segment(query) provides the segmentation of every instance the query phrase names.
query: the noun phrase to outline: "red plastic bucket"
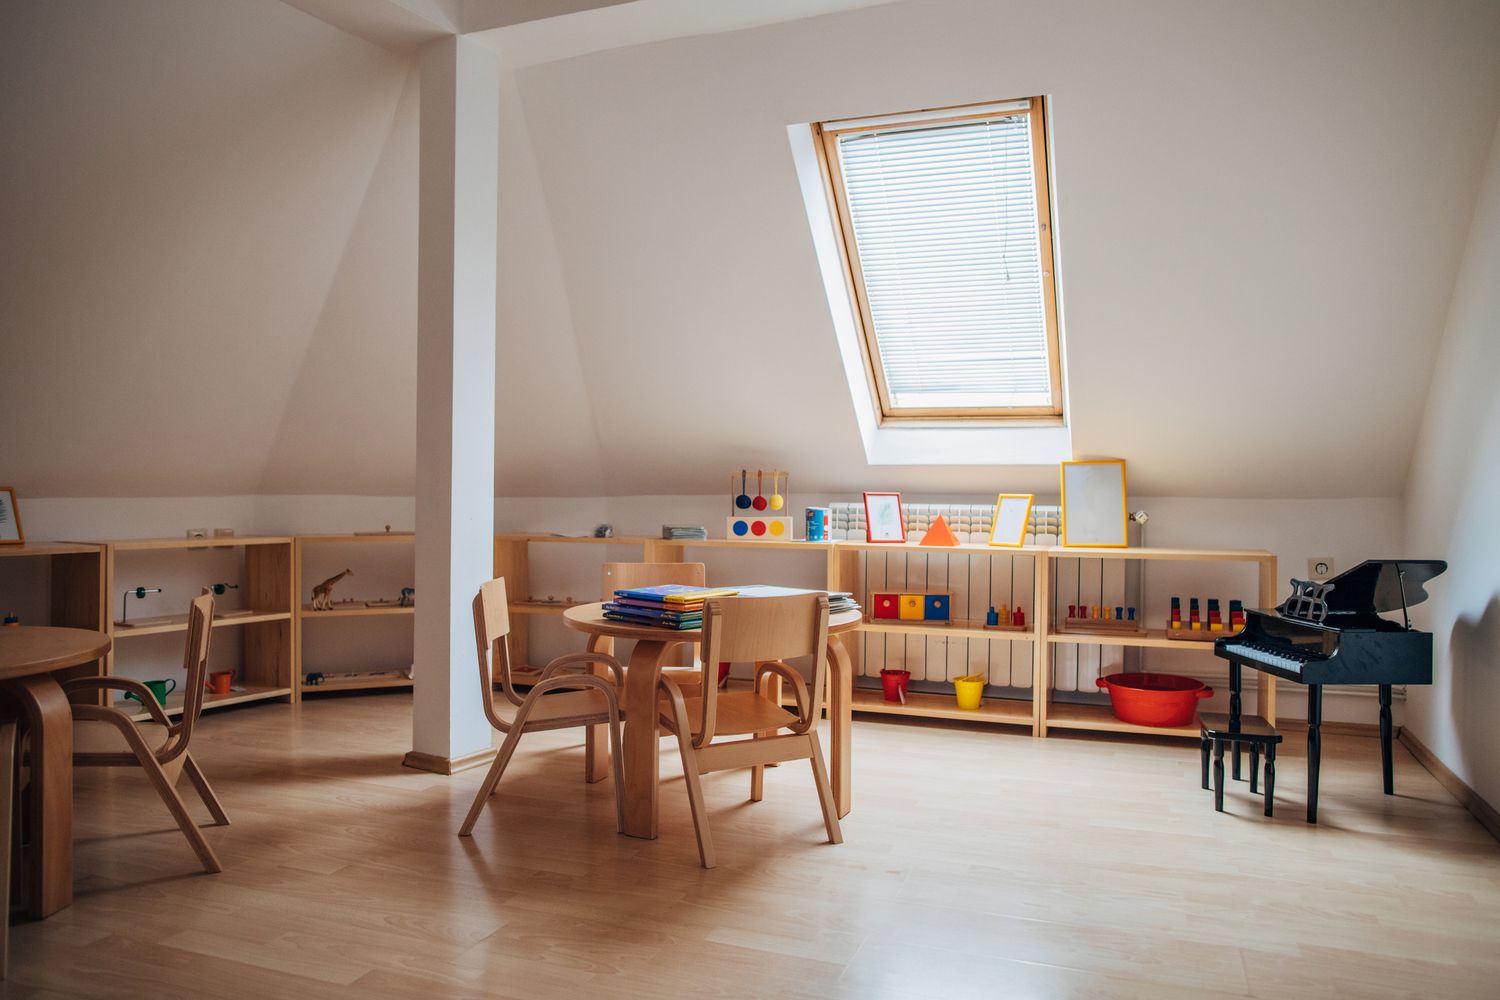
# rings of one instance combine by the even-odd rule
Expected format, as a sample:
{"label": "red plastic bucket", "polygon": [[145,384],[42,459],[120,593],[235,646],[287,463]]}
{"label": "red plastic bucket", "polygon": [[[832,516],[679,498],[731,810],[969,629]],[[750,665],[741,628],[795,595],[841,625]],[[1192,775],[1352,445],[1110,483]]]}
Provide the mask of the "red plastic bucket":
{"label": "red plastic bucket", "polygon": [[1114,714],[1124,722],[1144,726],[1166,728],[1187,726],[1194,720],[1198,700],[1213,697],[1213,689],[1192,678],[1160,673],[1134,672],[1114,674],[1096,679],[1097,687],[1108,689]]}
{"label": "red plastic bucket", "polygon": [[888,669],[882,669],[880,674],[882,682],[885,701],[905,703],[911,672],[903,669],[892,670]]}

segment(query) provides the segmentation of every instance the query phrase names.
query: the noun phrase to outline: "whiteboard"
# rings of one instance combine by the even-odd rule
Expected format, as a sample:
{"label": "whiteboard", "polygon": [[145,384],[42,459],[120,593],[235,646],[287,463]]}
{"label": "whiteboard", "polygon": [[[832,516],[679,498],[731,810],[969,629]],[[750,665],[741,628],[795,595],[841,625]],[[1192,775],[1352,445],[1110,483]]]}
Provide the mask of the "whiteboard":
{"label": "whiteboard", "polygon": [[1062,545],[1067,546],[1123,547],[1127,545],[1127,512],[1124,460],[1096,461],[1067,462],[1061,463],[1062,487]]}
{"label": "whiteboard", "polygon": [[989,544],[993,546],[1019,547],[1023,545],[1028,520],[1033,499],[1033,495],[1016,495],[1000,494],[997,498],[997,502],[993,517]]}

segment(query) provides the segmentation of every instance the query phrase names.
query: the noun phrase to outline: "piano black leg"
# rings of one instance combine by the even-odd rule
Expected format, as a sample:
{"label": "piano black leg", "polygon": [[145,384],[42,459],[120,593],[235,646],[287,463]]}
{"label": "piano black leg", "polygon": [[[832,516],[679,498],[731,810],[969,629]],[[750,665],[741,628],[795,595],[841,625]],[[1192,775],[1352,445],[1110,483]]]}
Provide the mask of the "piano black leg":
{"label": "piano black leg", "polygon": [[1322,710],[1322,684],[1310,684],[1307,696],[1308,734],[1307,751],[1308,783],[1306,823],[1313,824],[1317,823],[1318,785],[1321,749],[1320,733]]}
{"label": "piano black leg", "polygon": [[1380,716],[1380,732],[1384,789],[1386,795],[1394,795],[1391,699],[1391,686],[1386,683],[1379,686]]}
{"label": "piano black leg", "polygon": [[1275,743],[1266,746],[1264,784],[1264,792],[1265,798],[1264,815],[1270,818],[1273,814],[1274,788],[1275,776]]}
{"label": "piano black leg", "polygon": [[1204,736],[1201,740],[1200,752],[1201,756],[1202,780],[1202,789],[1207,791],[1210,787],[1210,740]]}
{"label": "piano black leg", "polygon": [[1213,765],[1214,777],[1214,794],[1216,811],[1222,812],[1224,807],[1224,778],[1225,770],[1223,758],[1224,754],[1224,740],[1214,740],[1214,761]]}
{"label": "piano black leg", "polygon": [[[1229,711],[1231,731],[1236,731],[1240,728],[1241,711],[1241,665],[1235,661],[1231,661],[1229,671]],[[1241,780],[1241,757],[1239,743],[1234,743],[1232,749],[1232,776],[1234,780]]]}
{"label": "piano black leg", "polygon": [[1249,777],[1250,791],[1253,795],[1258,792],[1259,757],[1259,745],[1252,743],[1249,750],[1250,760],[1250,773]]}

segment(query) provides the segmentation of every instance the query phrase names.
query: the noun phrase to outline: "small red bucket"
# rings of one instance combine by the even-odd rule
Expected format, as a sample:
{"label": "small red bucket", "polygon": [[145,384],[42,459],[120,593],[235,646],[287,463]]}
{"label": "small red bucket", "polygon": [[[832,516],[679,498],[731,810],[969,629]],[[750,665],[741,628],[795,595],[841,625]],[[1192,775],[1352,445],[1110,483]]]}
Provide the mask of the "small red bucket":
{"label": "small red bucket", "polygon": [[1114,674],[1096,679],[1097,687],[1108,689],[1114,714],[1122,721],[1137,725],[1162,728],[1182,727],[1191,724],[1196,714],[1197,701],[1213,696],[1213,689],[1192,678],[1160,673],[1135,672]]}
{"label": "small red bucket", "polygon": [[889,669],[882,669],[880,674],[882,682],[885,701],[905,704],[910,677],[910,671],[902,669],[893,670]]}

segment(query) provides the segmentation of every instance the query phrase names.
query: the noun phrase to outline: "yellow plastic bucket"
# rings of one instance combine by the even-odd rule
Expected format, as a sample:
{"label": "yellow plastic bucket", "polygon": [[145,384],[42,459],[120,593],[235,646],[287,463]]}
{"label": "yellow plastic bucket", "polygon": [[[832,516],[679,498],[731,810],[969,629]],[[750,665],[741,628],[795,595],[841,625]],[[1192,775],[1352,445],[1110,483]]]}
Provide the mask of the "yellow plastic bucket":
{"label": "yellow plastic bucket", "polygon": [[956,678],[954,682],[957,707],[961,710],[975,711],[980,708],[986,679],[978,674]]}

